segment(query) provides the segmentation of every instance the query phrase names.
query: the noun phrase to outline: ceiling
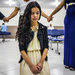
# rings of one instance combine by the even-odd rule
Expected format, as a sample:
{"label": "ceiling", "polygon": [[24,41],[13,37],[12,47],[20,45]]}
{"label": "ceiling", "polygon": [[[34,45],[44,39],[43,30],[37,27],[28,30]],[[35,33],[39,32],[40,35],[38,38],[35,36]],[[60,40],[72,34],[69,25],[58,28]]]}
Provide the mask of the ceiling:
{"label": "ceiling", "polygon": [[[63,0],[35,0],[38,2],[40,2],[38,3],[42,6],[40,7],[47,8],[54,8]],[[14,7],[16,4],[16,0],[0,0],[0,7]],[[12,3],[12,1],[13,1],[13,2]]]}

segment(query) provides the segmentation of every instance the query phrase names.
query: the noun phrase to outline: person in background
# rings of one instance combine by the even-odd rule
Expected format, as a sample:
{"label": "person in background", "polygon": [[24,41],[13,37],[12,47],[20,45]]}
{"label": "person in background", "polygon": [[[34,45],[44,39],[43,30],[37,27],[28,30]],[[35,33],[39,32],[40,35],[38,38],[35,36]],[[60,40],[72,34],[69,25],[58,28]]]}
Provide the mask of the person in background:
{"label": "person in background", "polygon": [[54,29],[53,25],[51,23],[48,27],[49,30],[50,28],[50,30]]}
{"label": "person in background", "polygon": [[[7,32],[7,26],[3,23],[2,22],[1,29],[1,33],[3,33]],[[6,41],[5,40],[5,36],[4,34],[2,42]]]}
{"label": "person in background", "polygon": [[1,28],[1,32],[7,32],[7,26],[3,23],[2,22]]}
{"label": "person in background", "polygon": [[67,3],[68,5],[68,9],[67,7],[66,15],[64,21],[64,23],[65,27],[64,25],[65,30],[64,37],[64,64],[65,68],[67,68],[71,70],[75,70],[75,0],[62,0],[62,1],[50,15],[48,19],[50,21],[52,19],[53,15],[57,13],[59,10],[60,12],[60,10],[65,4],[65,8]]}
{"label": "person in background", "polygon": [[21,55],[20,62],[19,60],[20,66],[20,75],[50,75],[50,71],[48,61],[47,55],[48,51],[48,40],[47,27],[37,21],[40,19],[41,15],[41,9],[39,4],[35,1],[32,2],[30,2],[27,6],[25,10],[22,24],[23,24],[20,28],[20,26],[18,27],[17,36],[19,44],[19,47]]}
{"label": "person in background", "polygon": [[0,20],[3,20],[5,22],[6,21],[6,17],[0,12]]}
{"label": "person in background", "polygon": [[[20,10],[20,12],[19,25],[21,25],[23,18],[22,20],[24,12],[24,11],[26,7],[29,2],[36,1],[34,0],[16,0],[17,3],[13,12],[8,16],[6,21],[8,22],[8,21],[17,15]],[[42,11],[41,13],[43,17],[45,17],[48,21],[48,16]]]}

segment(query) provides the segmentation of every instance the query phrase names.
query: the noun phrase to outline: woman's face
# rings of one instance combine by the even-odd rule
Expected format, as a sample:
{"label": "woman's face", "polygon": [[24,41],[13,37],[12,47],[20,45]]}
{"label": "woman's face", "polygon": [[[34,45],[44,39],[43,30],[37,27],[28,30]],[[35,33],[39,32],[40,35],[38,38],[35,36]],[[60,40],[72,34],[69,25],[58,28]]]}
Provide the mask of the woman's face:
{"label": "woman's face", "polygon": [[35,7],[31,9],[31,22],[37,22],[39,18],[40,14],[40,12],[39,8]]}

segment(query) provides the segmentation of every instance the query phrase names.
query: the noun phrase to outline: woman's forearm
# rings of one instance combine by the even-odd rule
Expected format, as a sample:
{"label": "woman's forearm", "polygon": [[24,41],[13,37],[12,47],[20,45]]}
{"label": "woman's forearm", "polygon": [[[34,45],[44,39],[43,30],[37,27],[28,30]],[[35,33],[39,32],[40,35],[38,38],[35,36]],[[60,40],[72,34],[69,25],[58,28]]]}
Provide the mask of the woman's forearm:
{"label": "woman's forearm", "polygon": [[19,8],[15,8],[15,9],[10,15],[9,17],[8,15],[8,18],[9,20],[15,16],[16,16],[19,10]]}
{"label": "woman's forearm", "polygon": [[21,51],[21,54],[23,58],[29,66],[30,67],[33,65],[30,59],[26,53],[25,51]]}
{"label": "woman's forearm", "polygon": [[48,51],[48,50],[49,49],[45,48],[41,58],[40,63],[43,63],[47,55]]}
{"label": "woman's forearm", "polygon": [[48,18],[48,17],[42,10],[41,14],[43,17]]}
{"label": "woman's forearm", "polygon": [[65,0],[62,0],[62,1],[56,8],[51,14],[52,17],[54,14],[55,14],[64,6]]}

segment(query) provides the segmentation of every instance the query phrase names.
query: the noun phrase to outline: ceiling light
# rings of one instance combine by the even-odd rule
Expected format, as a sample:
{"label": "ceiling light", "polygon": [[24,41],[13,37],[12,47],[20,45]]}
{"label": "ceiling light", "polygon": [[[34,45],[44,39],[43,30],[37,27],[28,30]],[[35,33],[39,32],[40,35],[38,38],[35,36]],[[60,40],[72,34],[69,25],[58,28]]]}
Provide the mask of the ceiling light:
{"label": "ceiling light", "polygon": [[8,6],[14,5],[12,4],[16,4],[14,1],[10,0],[5,3],[10,5]]}
{"label": "ceiling light", "polygon": [[57,7],[60,3],[58,0],[55,0],[55,1],[50,4]]}

